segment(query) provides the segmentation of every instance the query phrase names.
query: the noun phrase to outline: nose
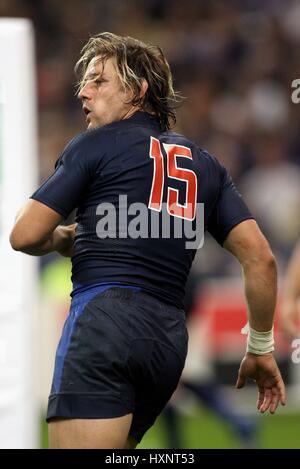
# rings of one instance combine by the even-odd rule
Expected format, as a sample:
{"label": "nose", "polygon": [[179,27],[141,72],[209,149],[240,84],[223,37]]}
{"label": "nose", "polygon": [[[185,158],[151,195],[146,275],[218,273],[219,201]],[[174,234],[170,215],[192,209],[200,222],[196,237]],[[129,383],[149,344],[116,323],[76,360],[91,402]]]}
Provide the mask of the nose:
{"label": "nose", "polygon": [[87,100],[91,98],[91,84],[90,82],[86,82],[80,90],[78,94],[78,98],[81,100]]}

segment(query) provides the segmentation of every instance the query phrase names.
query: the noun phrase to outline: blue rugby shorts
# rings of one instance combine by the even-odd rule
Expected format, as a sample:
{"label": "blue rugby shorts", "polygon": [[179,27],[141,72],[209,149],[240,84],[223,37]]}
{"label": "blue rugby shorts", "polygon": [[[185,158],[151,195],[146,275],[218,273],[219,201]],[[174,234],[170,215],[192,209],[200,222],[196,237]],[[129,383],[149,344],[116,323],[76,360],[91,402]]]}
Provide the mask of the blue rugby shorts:
{"label": "blue rugby shorts", "polygon": [[186,359],[188,338],[185,322],[185,314],[183,310],[161,301],[137,288],[126,286],[111,287],[105,286],[91,289],[75,296],[72,300],[70,311],[65,323],[56,355],[52,387],[48,405],[47,422],[57,418],[95,419],[119,417],[133,412],[133,419],[129,434],[139,443],[145,432],[151,427],[177,387]]}

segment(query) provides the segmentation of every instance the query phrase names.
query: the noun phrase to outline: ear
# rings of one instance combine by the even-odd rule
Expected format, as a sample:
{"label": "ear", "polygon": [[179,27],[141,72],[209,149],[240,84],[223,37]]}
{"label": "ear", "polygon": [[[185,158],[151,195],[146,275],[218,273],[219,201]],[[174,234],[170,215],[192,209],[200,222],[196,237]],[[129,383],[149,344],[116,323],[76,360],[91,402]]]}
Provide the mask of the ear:
{"label": "ear", "polygon": [[148,89],[148,82],[143,78],[141,82],[140,98],[143,98],[145,95]]}

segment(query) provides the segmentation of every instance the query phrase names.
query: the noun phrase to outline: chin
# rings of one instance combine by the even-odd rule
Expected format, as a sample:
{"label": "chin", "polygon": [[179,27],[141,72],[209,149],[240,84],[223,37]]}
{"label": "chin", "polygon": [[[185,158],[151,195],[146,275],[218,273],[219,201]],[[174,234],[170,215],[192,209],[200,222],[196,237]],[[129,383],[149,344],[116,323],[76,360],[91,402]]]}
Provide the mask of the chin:
{"label": "chin", "polygon": [[97,122],[91,122],[91,120],[88,124],[87,129],[91,130],[92,129],[98,128],[104,125],[105,125],[105,124]]}

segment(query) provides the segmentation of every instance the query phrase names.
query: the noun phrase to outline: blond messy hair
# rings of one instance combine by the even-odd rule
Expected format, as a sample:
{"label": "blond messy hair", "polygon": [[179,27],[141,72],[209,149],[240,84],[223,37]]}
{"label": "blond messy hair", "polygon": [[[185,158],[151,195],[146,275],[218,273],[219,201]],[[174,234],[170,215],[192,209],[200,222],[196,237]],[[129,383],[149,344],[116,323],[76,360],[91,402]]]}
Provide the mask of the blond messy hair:
{"label": "blond messy hair", "polygon": [[[78,92],[82,89],[86,82],[85,75],[89,64],[95,57],[100,56],[103,65],[107,59],[114,57],[115,61],[117,74],[124,89],[129,90],[133,93],[133,97],[131,101],[131,105],[138,105],[145,111],[155,115],[160,124],[161,130],[167,130],[176,123],[176,118],[175,109],[180,101],[180,95],[174,91],[173,87],[172,76],[169,65],[161,49],[157,46],[147,44],[133,38],[119,36],[108,32],[104,32],[90,38],[86,45],[82,49],[80,58],[75,66],[75,71],[79,78],[78,87]],[[148,88],[144,96],[140,98],[141,87],[144,79],[148,84]]]}

